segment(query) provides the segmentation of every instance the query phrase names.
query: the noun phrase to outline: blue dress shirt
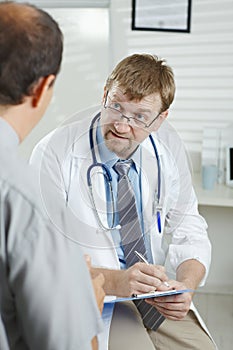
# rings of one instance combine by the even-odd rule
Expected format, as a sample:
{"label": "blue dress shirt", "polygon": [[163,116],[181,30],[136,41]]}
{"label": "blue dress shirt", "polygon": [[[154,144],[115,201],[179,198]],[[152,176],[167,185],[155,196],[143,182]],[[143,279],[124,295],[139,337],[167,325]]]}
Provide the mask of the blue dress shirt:
{"label": "blue dress shirt", "polygon": [[[143,216],[142,199],[141,172],[140,168],[141,160],[141,147],[139,146],[130,159],[133,159],[133,164],[130,169],[128,175],[135,194],[136,205],[140,223],[141,227],[142,234],[144,234]],[[117,184],[118,176],[113,167],[114,165],[119,159],[116,154],[112,152],[106,147],[102,134],[100,125],[98,125],[97,130],[97,141],[96,139],[101,160],[101,162],[107,165],[110,171],[112,178],[112,185],[114,200],[116,204],[117,198]],[[111,232],[112,236],[117,252],[121,268],[121,269],[125,269],[126,265],[124,257],[124,252],[121,243],[121,239],[119,230],[112,230]],[[148,236],[144,236],[144,238],[148,237],[145,241],[147,252],[147,260],[152,263],[152,256]],[[111,208],[110,195],[108,187],[106,183],[107,209],[108,213],[110,212]],[[119,218],[116,212],[114,226],[119,225]],[[112,214],[108,214],[108,218],[110,224],[112,218]]]}

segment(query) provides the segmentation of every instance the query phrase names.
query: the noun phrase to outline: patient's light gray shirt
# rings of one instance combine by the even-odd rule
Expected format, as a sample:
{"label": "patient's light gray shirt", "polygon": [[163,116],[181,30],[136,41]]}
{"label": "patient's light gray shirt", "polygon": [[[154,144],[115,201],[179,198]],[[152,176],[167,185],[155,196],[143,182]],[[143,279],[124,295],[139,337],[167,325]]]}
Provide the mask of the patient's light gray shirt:
{"label": "patient's light gray shirt", "polygon": [[[4,135],[1,120],[0,125],[0,349],[27,350],[90,350],[92,338],[102,330],[102,320],[95,299],[88,271],[78,244],[66,238],[63,231],[56,228],[52,218],[48,219],[41,200],[39,186],[35,185],[37,178],[31,168],[21,164],[8,148],[14,145],[14,133],[10,133],[4,148],[3,141],[6,137],[6,124],[4,128]],[[64,220],[64,229],[69,226],[62,207],[53,199],[56,214],[60,221],[59,226]]]}

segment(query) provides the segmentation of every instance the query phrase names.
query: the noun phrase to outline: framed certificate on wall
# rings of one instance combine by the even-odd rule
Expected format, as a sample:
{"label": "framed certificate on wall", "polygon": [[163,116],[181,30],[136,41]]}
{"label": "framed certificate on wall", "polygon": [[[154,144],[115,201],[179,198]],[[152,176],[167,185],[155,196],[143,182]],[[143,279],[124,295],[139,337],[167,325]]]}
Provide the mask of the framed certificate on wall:
{"label": "framed certificate on wall", "polygon": [[226,184],[233,187],[233,145],[231,146],[227,146],[226,149]]}
{"label": "framed certificate on wall", "polygon": [[132,30],[157,31],[184,32],[190,32],[191,16],[191,0],[132,0]]}

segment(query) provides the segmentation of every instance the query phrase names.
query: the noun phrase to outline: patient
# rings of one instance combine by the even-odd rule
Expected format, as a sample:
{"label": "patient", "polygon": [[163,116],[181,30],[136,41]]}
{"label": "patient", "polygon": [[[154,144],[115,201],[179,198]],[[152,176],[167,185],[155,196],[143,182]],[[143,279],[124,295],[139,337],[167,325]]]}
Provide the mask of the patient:
{"label": "patient", "polygon": [[28,4],[19,4],[12,2],[0,2],[0,165],[0,322],[0,350],[12,349],[55,350],[80,349],[84,350],[97,349],[98,345],[96,336],[101,332],[103,327],[101,317],[104,294],[103,288],[104,278],[101,273],[91,281],[87,265],[78,244],[67,238],[66,234],[75,227],[75,218],[65,211],[62,204],[53,201],[53,186],[48,184],[46,195],[53,203],[55,217],[48,216],[43,203],[39,183],[33,169],[17,160],[16,147],[40,120],[50,102],[53,92],[53,86],[61,64],[63,45],[62,34],[56,22],[45,12]]}

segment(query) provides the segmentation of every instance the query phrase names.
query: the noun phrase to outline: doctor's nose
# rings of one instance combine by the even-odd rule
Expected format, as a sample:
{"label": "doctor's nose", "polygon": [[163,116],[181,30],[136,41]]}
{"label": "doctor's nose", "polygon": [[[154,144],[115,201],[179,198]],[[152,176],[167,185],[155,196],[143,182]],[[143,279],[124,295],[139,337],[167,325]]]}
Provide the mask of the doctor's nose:
{"label": "doctor's nose", "polygon": [[121,133],[125,133],[130,131],[130,126],[129,121],[128,119],[123,117],[121,120],[115,121],[114,126],[117,131],[117,132]]}

